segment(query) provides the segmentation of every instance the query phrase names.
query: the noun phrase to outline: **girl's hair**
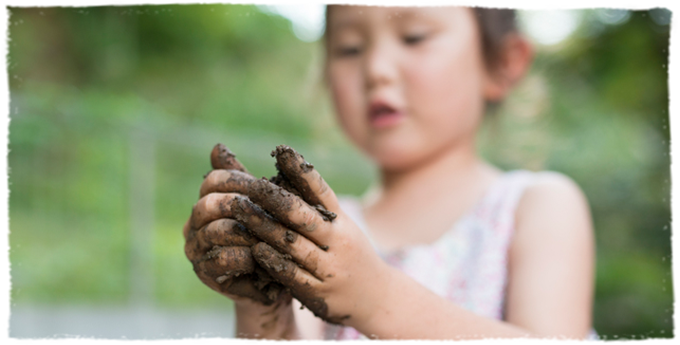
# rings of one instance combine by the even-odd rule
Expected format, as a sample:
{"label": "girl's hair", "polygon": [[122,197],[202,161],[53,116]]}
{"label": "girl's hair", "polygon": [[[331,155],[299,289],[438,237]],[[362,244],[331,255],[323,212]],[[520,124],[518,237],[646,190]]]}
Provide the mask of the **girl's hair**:
{"label": "girl's hair", "polygon": [[[517,31],[515,10],[509,9],[496,9],[475,7],[473,9],[476,17],[479,30],[481,35],[482,51],[487,68],[492,69],[498,61],[501,53],[506,35]],[[325,13],[326,19],[326,26],[324,36],[324,41],[327,42],[328,36],[328,26],[329,12],[332,6],[327,4]]]}
{"label": "girl's hair", "polygon": [[505,37],[509,34],[517,32],[516,17],[516,11],[511,9],[495,9],[474,7],[473,9],[476,16],[482,42],[482,50],[487,68],[492,69],[501,57]]}

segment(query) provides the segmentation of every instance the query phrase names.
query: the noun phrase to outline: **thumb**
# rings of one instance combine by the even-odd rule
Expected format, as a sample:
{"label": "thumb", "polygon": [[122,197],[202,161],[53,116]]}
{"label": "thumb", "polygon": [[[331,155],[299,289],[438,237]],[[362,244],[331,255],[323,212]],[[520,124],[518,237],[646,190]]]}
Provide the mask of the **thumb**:
{"label": "thumb", "polygon": [[315,207],[323,214],[325,210],[336,212],[340,211],[338,201],[335,194],[311,163],[307,162],[302,155],[290,147],[285,145],[280,145],[270,154],[277,159],[276,167],[301,195],[304,200],[311,206]]}

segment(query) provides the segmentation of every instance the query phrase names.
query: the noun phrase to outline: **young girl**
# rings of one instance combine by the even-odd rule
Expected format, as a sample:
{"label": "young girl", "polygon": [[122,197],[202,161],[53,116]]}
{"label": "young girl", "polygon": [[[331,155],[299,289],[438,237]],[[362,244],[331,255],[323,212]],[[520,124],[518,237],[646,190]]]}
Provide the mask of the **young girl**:
{"label": "young girl", "polygon": [[[588,205],[580,189],[568,178],[555,172],[501,171],[478,157],[474,142],[487,105],[501,101],[526,71],[532,56],[531,46],[514,29],[514,11],[459,8],[404,8],[331,6],[327,7],[326,74],[340,124],[350,139],[380,167],[380,185],[360,200],[350,198],[339,200],[319,175],[292,151],[278,148],[296,163],[289,167],[318,199],[320,204],[338,216],[330,222],[305,202],[288,203],[285,210],[273,207],[286,201],[277,197],[273,186],[233,170],[213,170],[203,182],[200,199],[184,229],[188,254],[199,277],[212,288],[235,300],[238,336],[279,339],[354,339],[362,337],[385,339],[451,339],[537,336],[585,338],[591,329],[594,254],[593,233]],[[253,263],[231,260],[236,249],[248,255],[297,298],[283,293],[273,305],[233,277],[234,267]],[[235,224],[235,218],[265,243],[203,254],[210,245],[220,244],[218,222]],[[254,203],[267,210],[276,219],[261,216]]]}

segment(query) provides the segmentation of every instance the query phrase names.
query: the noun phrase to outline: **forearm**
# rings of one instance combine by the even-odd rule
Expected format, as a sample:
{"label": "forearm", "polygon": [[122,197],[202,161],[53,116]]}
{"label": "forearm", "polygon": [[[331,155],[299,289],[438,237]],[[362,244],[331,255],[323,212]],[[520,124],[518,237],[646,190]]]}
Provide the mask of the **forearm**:
{"label": "forearm", "polygon": [[299,333],[296,324],[294,314],[289,301],[285,302],[281,301],[273,306],[265,306],[253,303],[238,303],[235,305],[236,327],[236,337],[241,338],[272,339],[281,339],[290,340],[299,339]]}
{"label": "forearm", "polygon": [[530,336],[529,332],[507,323],[474,314],[435,294],[412,279],[399,271],[392,269],[389,275],[389,281],[385,282],[383,296],[380,306],[369,315],[360,315],[351,325],[363,334],[375,336],[379,339],[457,339],[526,337]]}

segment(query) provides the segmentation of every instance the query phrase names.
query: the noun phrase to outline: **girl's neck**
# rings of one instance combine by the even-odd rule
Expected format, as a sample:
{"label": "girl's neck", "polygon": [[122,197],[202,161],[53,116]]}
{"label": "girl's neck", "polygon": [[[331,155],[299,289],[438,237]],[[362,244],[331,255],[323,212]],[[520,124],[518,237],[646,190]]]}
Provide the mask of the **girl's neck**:
{"label": "girl's neck", "polygon": [[468,183],[473,175],[488,173],[496,169],[488,165],[477,156],[473,142],[465,145],[458,145],[443,152],[436,154],[422,162],[415,164],[412,169],[394,170],[390,171],[386,170],[381,171],[382,185],[381,193],[383,197],[393,194],[409,195],[411,190],[417,194],[417,190],[436,188],[447,181],[454,185]]}
{"label": "girl's neck", "polygon": [[367,194],[364,200],[364,218],[374,240],[382,249],[388,251],[415,243],[431,243],[442,236],[461,217],[472,209],[500,176],[500,171],[477,156],[473,145],[465,146],[458,145],[455,149],[450,149],[415,165],[413,169],[396,171],[382,171],[382,182],[380,187]]}

